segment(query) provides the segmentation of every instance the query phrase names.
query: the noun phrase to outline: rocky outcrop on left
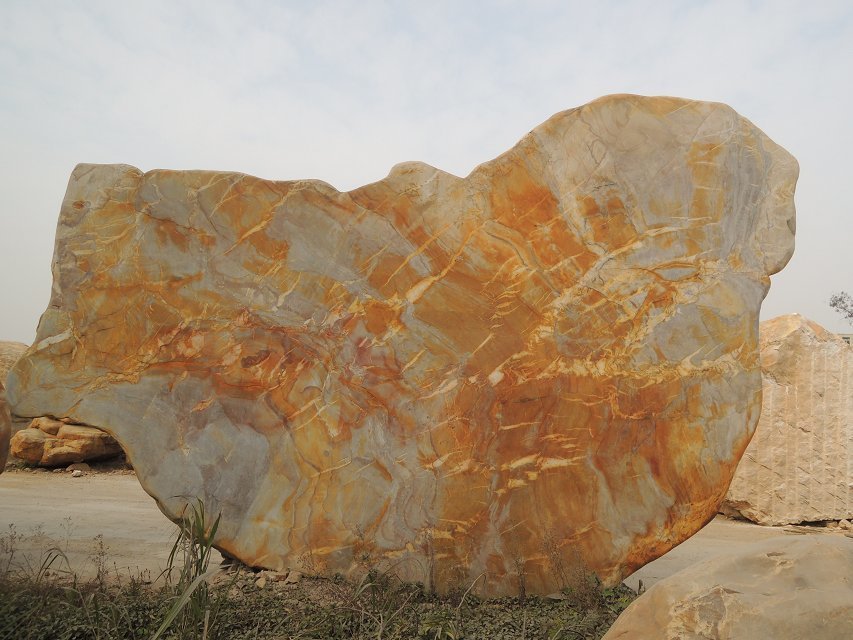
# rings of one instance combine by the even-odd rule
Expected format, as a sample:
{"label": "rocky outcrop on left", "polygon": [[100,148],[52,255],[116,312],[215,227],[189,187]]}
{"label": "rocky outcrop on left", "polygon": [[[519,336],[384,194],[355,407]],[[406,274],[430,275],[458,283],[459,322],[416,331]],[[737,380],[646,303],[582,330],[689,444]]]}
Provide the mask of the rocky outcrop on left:
{"label": "rocky outcrop on left", "polygon": [[602,640],[669,640],[702,639],[751,640],[761,639],[786,640],[835,640],[852,637],[853,620],[853,540],[839,535],[824,534],[766,541],[752,545],[737,553],[715,557],[693,565],[655,584],[624,611]]}
{"label": "rocky outcrop on left", "polygon": [[11,439],[11,452],[13,456],[34,465],[49,467],[63,466],[73,463],[96,461],[111,458],[123,452],[120,446],[109,434],[87,425],[71,424],[45,417],[34,419],[29,427],[17,432]]}
{"label": "rocky outcrop on left", "polygon": [[11,427],[11,422],[10,415],[6,400],[5,388],[2,381],[0,381],[0,473],[2,473],[8,457],[10,443]]}
{"label": "rocky outcrop on left", "polygon": [[9,445],[9,439],[12,433],[25,425],[27,421],[20,421],[14,420],[10,413],[3,389],[6,385],[6,378],[9,371],[29,346],[23,343],[11,341],[0,341],[0,471],[1,473],[8,455]]}
{"label": "rocky outcrop on left", "polygon": [[26,344],[12,341],[0,341],[0,384],[5,385],[5,380],[8,372],[17,361],[24,353],[28,347]]}

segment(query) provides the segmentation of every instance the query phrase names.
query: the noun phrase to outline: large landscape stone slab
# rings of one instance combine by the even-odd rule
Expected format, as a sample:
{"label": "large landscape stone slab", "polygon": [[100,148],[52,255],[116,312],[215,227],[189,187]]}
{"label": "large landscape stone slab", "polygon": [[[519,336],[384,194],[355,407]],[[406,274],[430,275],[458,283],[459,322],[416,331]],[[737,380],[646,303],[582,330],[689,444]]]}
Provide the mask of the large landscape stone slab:
{"label": "large landscape stone slab", "polygon": [[171,519],[179,516],[188,501],[203,500],[209,513],[222,513],[216,546],[252,565],[325,574],[392,566],[397,575],[444,591],[473,584],[484,595],[553,592],[581,562],[612,584],[693,534],[714,516],[759,417],[761,385],[757,354],[757,317],[772,274],[784,267],[793,250],[796,160],[726,105],[669,98],[613,96],[555,115],[502,155],[459,178],[418,162],[398,165],[381,181],[344,193],[313,179],[277,183],[236,173],[160,170],[143,173],[130,166],[77,166],[61,209],[53,267],[55,285],[35,342],[9,376],[9,396],[16,415],[68,418],[112,433],[127,452],[142,484]]}
{"label": "large landscape stone slab", "polygon": [[774,318],[760,324],[760,348],[763,377],[763,407],[756,432],[739,464],[723,507],[723,512],[737,514],[761,524],[770,525],[845,519],[853,517],[853,346],[814,322],[796,314]]}
{"label": "large landscape stone slab", "polygon": [[853,623],[853,540],[841,535],[819,534],[758,542],[736,553],[727,553],[691,566],[657,583],[637,599],[620,616],[602,640],[754,640],[761,639],[786,640],[834,640],[850,637]]}

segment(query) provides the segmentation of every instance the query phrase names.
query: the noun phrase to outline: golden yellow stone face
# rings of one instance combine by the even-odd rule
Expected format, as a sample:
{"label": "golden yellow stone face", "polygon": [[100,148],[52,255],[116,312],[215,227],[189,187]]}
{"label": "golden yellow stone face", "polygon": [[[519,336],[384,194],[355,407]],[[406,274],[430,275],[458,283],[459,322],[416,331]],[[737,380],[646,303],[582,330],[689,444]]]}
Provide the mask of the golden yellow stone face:
{"label": "golden yellow stone face", "polygon": [[612,96],[556,115],[523,138],[513,149],[461,179],[420,163],[397,165],[386,179],[344,194],[319,181],[272,182],[234,173],[159,170],[143,174],[133,167],[81,165],[74,170],[61,213],[54,262],[54,290],[35,343],[9,377],[9,399],[17,415],[67,417],[111,432],[128,452],[144,486],[172,519],[197,497],[222,518],[217,546],[251,565],[350,575],[373,565],[444,591],[477,583],[481,594],[549,593],[563,587],[581,561],[611,584],[686,539],[713,517],[759,416],[761,380],[756,353],[758,312],[771,275],[783,267],[793,251],[795,159],[725,105],[666,98]]}

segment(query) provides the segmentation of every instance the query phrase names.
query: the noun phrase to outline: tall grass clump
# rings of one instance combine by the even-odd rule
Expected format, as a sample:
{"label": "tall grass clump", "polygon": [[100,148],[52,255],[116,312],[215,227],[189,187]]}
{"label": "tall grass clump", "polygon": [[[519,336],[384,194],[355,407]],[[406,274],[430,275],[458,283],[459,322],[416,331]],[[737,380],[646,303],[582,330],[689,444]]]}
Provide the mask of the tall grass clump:
{"label": "tall grass clump", "polygon": [[[214,592],[208,581],[218,572],[219,568],[209,569],[215,536],[220,523],[221,513],[209,524],[203,501],[198,500],[195,504],[188,504],[179,523],[179,532],[168,558],[167,578],[174,589],[173,601],[160,626],[152,636],[150,640],[159,640],[167,630],[171,630],[171,634],[183,640],[213,640],[218,637],[216,625],[221,606],[228,591],[221,589]],[[176,581],[173,574],[177,569],[178,575]]]}

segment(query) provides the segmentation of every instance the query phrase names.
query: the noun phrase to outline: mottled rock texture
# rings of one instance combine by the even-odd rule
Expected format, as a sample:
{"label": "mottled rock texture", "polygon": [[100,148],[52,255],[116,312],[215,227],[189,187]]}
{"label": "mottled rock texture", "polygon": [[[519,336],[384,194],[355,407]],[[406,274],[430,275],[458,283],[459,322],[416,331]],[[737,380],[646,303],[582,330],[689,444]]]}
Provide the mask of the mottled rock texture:
{"label": "mottled rock texture", "polygon": [[7,341],[0,341],[0,384],[5,384],[5,379],[9,371],[16,361],[23,355],[27,348],[27,345],[23,343]]}
{"label": "mottled rock texture", "polygon": [[[10,434],[26,425],[28,421],[10,421],[8,427],[3,422],[3,414],[7,419],[11,418],[6,405],[4,392],[0,391],[0,473],[8,456]],[[23,355],[27,348],[27,344],[11,341],[0,341],[0,387],[5,387],[8,372],[17,360]]]}
{"label": "mottled rock texture", "polygon": [[850,518],[853,514],[853,347],[814,322],[795,314],[769,320],[760,324],[760,353],[763,381],[762,413],[754,436],[738,466],[723,507],[724,513],[736,513],[761,524],[774,525]]}
{"label": "mottled rock texture", "polygon": [[11,432],[11,422],[9,409],[7,405],[5,388],[2,381],[0,381],[0,473],[3,472],[8,457]]}
{"label": "mottled rock texture", "polygon": [[17,458],[38,466],[53,467],[88,461],[104,460],[118,455],[122,450],[119,444],[108,434],[98,429],[89,426],[68,424],[45,417],[34,419],[30,426],[15,433],[11,439],[11,454]]}
{"label": "mottled rock texture", "polygon": [[624,611],[602,640],[753,640],[762,639],[785,640],[836,640],[850,637],[853,623],[853,539],[829,534],[776,539],[755,544],[737,554],[725,555],[695,564],[655,584]]}
{"label": "mottled rock texture", "polygon": [[399,164],[382,181],[345,193],[319,181],[272,182],[236,173],[156,171],[145,173],[129,166],[78,166],[71,177],[57,232],[53,295],[34,344],[10,375],[10,398],[17,415],[68,417],[112,432],[128,453],[143,485],[171,518],[197,497],[222,518],[216,545],[251,565],[349,574],[377,564],[442,591],[473,584],[486,595],[551,592],[563,585],[573,563],[583,561],[610,584],[684,540],[714,516],[758,418],[761,388],[757,354],[757,316],[772,275],[786,264],[793,250],[795,159],[725,105],[676,99],[612,96],[554,116],[501,156],[461,179],[420,163]]}

